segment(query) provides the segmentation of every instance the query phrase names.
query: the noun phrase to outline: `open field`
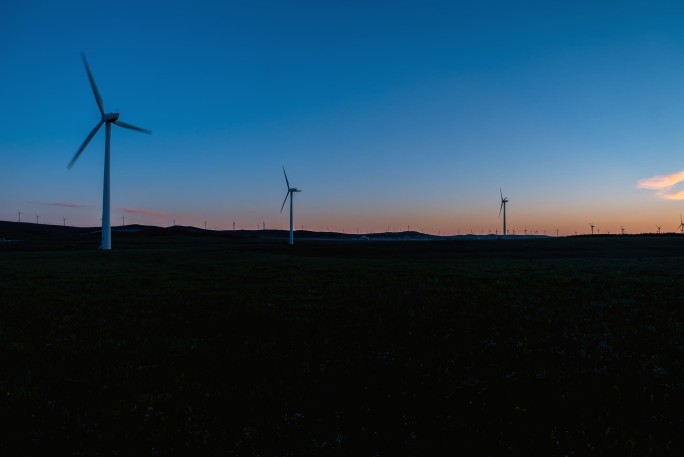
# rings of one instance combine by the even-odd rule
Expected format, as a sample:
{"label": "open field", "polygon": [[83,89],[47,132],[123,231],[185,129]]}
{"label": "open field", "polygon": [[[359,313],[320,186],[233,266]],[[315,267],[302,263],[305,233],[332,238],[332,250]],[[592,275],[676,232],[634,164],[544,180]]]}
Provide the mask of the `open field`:
{"label": "open field", "polygon": [[110,254],[82,248],[97,246],[98,235],[0,246],[0,418],[4,424],[0,450],[3,455],[42,453],[82,455],[457,455],[635,455],[682,455],[684,429],[684,236],[584,237],[564,239],[402,242],[309,241],[290,247],[278,240],[170,233],[145,235],[115,233]]}

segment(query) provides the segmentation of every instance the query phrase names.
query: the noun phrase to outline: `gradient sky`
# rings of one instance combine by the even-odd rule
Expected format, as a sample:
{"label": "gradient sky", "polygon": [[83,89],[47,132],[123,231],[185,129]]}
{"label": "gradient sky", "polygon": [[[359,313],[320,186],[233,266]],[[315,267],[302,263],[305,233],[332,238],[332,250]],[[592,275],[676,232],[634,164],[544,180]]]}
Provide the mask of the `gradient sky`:
{"label": "gradient sky", "polygon": [[587,232],[593,222],[603,233],[654,231],[657,224],[674,231],[684,210],[684,12],[682,2],[598,2],[426,1],[290,1],[38,2],[3,1],[0,10],[0,219],[33,221],[84,226],[100,225],[105,130],[101,129],[71,171],[66,165],[100,117],[79,54],[85,51],[107,111],[120,111],[122,121],[153,130],[151,136],[114,127],[112,138],[112,222],[169,225],[173,223],[220,229],[255,228],[264,220],[268,227],[287,228],[288,214],[279,212],[286,190],[281,167],[286,166],[291,183],[304,191],[295,198],[295,224],[312,230],[379,231],[410,228],[432,233],[487,232],[499,228],[499,187],[509,199],[508,229],[556,233]]}

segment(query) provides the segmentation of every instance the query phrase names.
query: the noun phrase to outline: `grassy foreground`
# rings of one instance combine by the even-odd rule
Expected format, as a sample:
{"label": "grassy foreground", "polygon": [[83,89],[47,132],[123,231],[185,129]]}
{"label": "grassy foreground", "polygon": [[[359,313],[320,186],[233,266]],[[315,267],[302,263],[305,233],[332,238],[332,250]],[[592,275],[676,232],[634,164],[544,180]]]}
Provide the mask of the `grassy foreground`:
{"label": "grassy foreground", "polygon": [[400,243],[304,242],[292,249],[280,242],[214,238],[114,239],[115,250],[108,254],[86,250],[0,248],[0,418],[3,424],[1,455],[42,453],[80,455],[458,455],[682,455],[684,429],[684,239],[672,236],[543,240]]}

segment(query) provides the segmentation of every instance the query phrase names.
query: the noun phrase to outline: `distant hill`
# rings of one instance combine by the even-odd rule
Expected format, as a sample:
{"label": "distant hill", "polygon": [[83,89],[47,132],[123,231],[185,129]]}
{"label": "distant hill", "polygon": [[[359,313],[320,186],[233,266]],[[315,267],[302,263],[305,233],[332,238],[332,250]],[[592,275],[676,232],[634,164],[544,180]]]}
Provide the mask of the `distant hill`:
{"label": "distant hill", "polygon": [[[275,239],[283,239],[289,236],[289,230],[264,229],[254,230],[206,230],[198,227],[177,225],[165,227],[132,224],[123,226],[113,226],[111,231],[115,234],[130,236],[138,235],[151,236],[182,236],[186,235],[201,236],[212,236]],[[17,241],[70,239],[80,237],[95,235],[100,233],[100,227],[78,227],[21,222],[0,221],[0,238]],[[295,235],[296,239],[329,240],[387,240],[394,241],[411,240],[415,241],[428,240],[461,239],[496,239],[497,235],[475,235],[439,236],[413,231],[368,233],[353,234],[327,231],[323,232],[304,230],[296,230]],[[509,238],[542,238],[539,236],[509,236]]]}

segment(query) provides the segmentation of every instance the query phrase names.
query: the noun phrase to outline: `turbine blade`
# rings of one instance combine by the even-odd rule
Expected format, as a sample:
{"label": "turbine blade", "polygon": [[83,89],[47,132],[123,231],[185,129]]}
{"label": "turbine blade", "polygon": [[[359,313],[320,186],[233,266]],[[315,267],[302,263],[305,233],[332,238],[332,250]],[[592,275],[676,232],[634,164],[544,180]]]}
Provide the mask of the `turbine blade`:
{"label": "turbine blade", "polygon": [[74,164],[88,144],[92,139],[100,128],[103,125],[104,121],[100,121],[90,133],[86,138],[72,159],[68,165],[68,168],[71,169]]}
{"label": "turbine blade", "polygon": [[503,201],[504,198],[503,197],[501,188],[500,187],[500,192],[501,200]]}
{"label": "turbine blade", "polygon": [[138,127],[132,125],[127,123],[122,122],[117,120],[117,121],[112,122],[115,124],[121,127],[137,131],[148,134],[151,134],[151,131]]}
{"label": "turbine blade", "polygon": [[104,110],[103,103],[93,77],[90,70],[84,53],[80,53],[85,66],[89,79],[100,113],[104,118]]}
{"label": "turbine blade", "polygon": [[503,201],[503,199],[501,203],[499,216],[500,218],[501,214],[504,204]]}
{"label": "turbine blade", "polygon": [[280,212],[282,213],[282,211],[287,200],[290,195],[290,191],[288,189],[288,193],[287,191],[285,199],[282,204]]}
{"label": "turbine blade", "polygon": [[289,181],[286,174],[284,167],[283,166],[284,177],[285,175],[286,183],[289,190],[290,188]]}

